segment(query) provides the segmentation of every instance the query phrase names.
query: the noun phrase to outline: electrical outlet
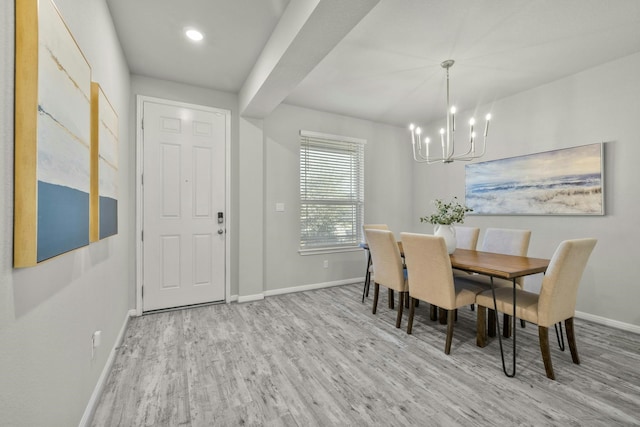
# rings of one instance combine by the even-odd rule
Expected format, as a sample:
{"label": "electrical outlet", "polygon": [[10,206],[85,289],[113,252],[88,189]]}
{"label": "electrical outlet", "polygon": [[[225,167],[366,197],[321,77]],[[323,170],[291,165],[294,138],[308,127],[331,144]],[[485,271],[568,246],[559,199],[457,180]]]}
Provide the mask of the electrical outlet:
{"label": "electrical outlet", "polygon": [[324,268],[328,268],[329,266],[329,262],[328,260],[324,260],[323,265]]}

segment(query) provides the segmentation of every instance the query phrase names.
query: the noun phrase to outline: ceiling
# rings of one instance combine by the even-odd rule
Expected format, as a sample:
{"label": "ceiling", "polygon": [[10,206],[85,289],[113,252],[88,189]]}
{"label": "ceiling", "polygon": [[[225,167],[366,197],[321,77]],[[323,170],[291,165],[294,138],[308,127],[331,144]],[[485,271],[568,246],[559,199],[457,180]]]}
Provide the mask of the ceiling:
{"label": "ceiling", "polygon": [[[452,102],[461,110],[471,110],[499,99],[640,51],[640,0],[403,0],[325,0],[106,0],[132,73],[252,96],[263,88],[262,96],[268,98],[272,107],[281,102],[401,126],[413,121],[425,123],[444,117],[445,104],[445,73],[439,64],[445,59],[455,59],[455,65],[450,69]],[[201,43],[190,43],[183,35],[183,29],[190,26],[198,27],[206,37]],[[327,9],[302,18],[292,9],[308,8]],[[342,10],[342,6],[360,4],[356,12]],[[263,78],[257,77],[266,67],[274,69]],[[257,115],[267,115],[270,107],[264,107]],[[280,84],[269,83],[280,78]]]}

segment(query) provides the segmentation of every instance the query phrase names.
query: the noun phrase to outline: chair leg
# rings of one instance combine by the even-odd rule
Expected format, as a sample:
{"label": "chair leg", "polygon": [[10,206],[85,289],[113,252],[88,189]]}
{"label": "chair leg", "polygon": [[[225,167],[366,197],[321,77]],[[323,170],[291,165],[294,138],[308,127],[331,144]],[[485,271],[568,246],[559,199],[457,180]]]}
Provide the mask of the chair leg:
{"label": "chair leg", "polygon": [[575,338],[573,318],[565,319],[565,327],[567,335],[567,341],[568,341],[573,363],[580,364]]}
{"label": "chair leg", "polygon": [[470,310],[473,311],[475,310],[475,304],[471,304],[470,306]]}
{"label": "chair leg", "polygon": [[488,336],[491,337],[495,337],[496,335],[496,321],[497,319],[495,310],[491,309],[489,309],[488,314]]}
{"label": "chair leg", "polygon": [[511,333],[511,316],[510,316],[505,313],[503,313],[503,337],[508,338],[510,337]]}
{"label": "chair leg", "polygon": [[477,317],[477,330],[476,343],[478,347],[485,347],[487,342],[486,333],[486,316],[487,308],[479,305],[478,304]]}
{"label": "chair leg", "polygon": [[430,304],[430,320],[434,321],[437,320],[438,316],[437,315],[438,307],[432,304]]}
{"label": "chair leg", "polygon": [[378,302],[379,294],[379,284],[376,282],[374,282],[374,294],[373,305],[372,314],[376,314]]}
{"label": "chair leg", "polygon": [[454,327],[455,322],[454,317],[455,319],[455,310],[447,310],[447,332],[445,348],[445,354],[450,354],[450,350],[451,346]]}
{"label": "chair leg", "polygon": [[409,315],[407,327],[407,334],[412,334],[412,328],[413,322],[416,303],[416,299],[411,297],[410,300],[409,311]]}
{"label": "chair leg", "polygon": [[444,325],[445,324],[447,323],[447,310],[443,309],[444,308],[439,308],[438,313],[439,311],[439,323]]}
{"label": "chair leg", "polygon": [[404,305],[404,300],[405,292],[398,291],[398,309],[396,321],[396,328],[400,328]]}
{"label": "chair leg", "polygon": [[388,289],[388,301],[389,309],[394,309],[394,293],[393,289]]}
{"label": "chair leg", "polygon": [[538,326],[538,330],[540,346],[542,356],[544,364],[547,377],[551,379],[555,380],[555,377],[552,364],[549,344],[548,339],[548,327]]}
{"label": "chair leg", "polygon": [[526,323],[525,320],[521,319],[520,318],[521,327],[524,328],[526,327]]}

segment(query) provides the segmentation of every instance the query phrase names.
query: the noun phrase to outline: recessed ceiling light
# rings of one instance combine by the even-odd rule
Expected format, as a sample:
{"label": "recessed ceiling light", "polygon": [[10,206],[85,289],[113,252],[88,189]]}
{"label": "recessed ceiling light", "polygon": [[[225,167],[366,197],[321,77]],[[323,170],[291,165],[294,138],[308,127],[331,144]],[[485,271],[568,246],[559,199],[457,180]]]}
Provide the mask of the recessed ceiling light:
{"label": "recessed ceiling light", "polygon": [[185,30],[185,33],[188,38],[194,41],[200,41],[204,38],[203,34],[199,31],[195,29],[190,28]]}

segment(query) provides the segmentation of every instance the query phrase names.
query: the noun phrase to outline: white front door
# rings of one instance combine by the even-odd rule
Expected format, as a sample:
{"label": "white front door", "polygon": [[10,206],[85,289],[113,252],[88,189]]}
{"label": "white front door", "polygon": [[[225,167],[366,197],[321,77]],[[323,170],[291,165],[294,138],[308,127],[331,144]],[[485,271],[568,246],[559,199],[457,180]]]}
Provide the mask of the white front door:
{"label": "white front door", "polygon": [[142,232],[143,258],[143,311],[155,310],[225,300],[225,241],[226,237],[225,178],[225,155],[229,111],[204,107],[147,101],[142,103],[143,129],[143,228]]}

